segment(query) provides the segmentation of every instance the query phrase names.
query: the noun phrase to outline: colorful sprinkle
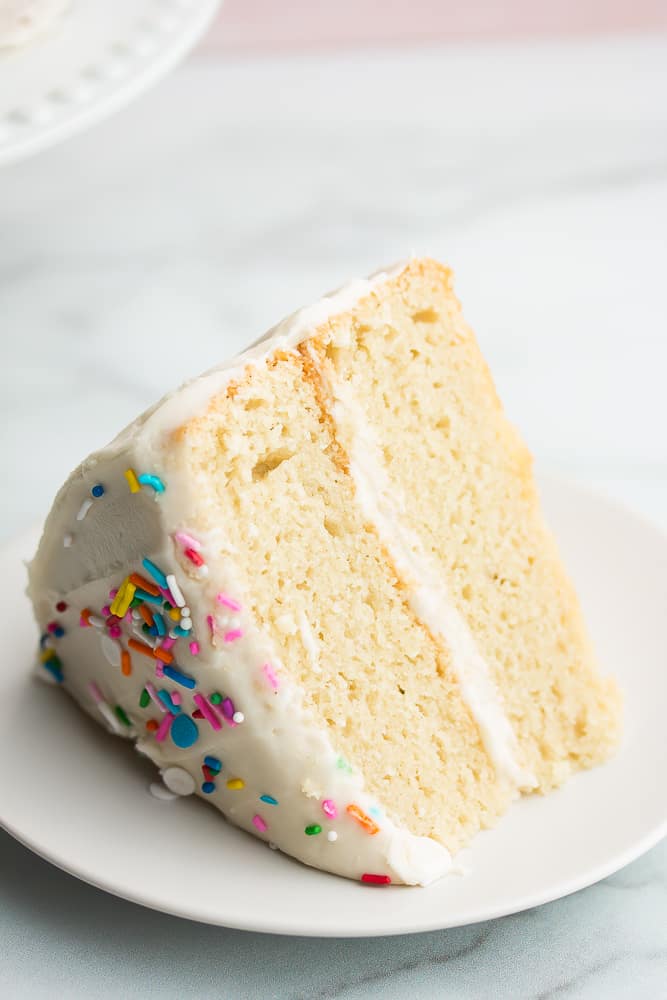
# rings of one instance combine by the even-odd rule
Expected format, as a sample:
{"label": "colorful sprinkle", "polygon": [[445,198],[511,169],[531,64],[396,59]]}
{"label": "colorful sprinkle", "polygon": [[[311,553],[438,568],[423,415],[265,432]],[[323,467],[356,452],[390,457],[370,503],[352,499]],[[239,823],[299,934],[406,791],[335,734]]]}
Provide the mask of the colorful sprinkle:
{"label": "colorful sprinkle", "polygon": [[368,884],[387,885],[391,883],[391,879],[388,875],[382,874],[365,873],[361,877],[361,881]]}
{"label": "colorful sprinkle", "polygon": [[257,830],[263,833],[268,830],[268,825],[264,819],[259,814],[255,814],[252,819],[253,824]]}
{"label": "colorful sprinkle", "polygon": [[195,566],[200,567],[204,565],[204,560],[197,550],[189,547],[184,550],[184,554]]}
{"label": "colorful sprinkle", "polygon": [[76,520],[81,521],[85,518],[90,508],[93,504],[93,500],[90,498],[86,498],[82,503],[76,515]]}
{"label": "colorful sprinkle", "polygon": [[94,498],[99,498],[104,495],[105,489],[104,491],[104,486],[100,483],[94,485],[91,489],[91,493]]}
{"label": "colorful sprinkle", "polygon": [[225,698],[222,702],[222,711],[224,716],[228,719],[233,719],[235,709],[233,701],[229,698]]}
{"label": "colorful sprinkle", "polygon": [[265,663],[262,669],[267,681],[272,687],[275,693],[277,692],[279,685],[278,678],[272,665],[268,663]]}
{"label": "colorful sprinkle", "polygon": [[186,714],[180,714],[173,720],[171,728],[171,738],[175,745],[181,748],[185,749],[191,746],[198,740],[199,736],[198,728],[194,721]]}
{"label": "colorful sprinkle", "polygon": [[138,601],[146,602],[154,604],[161,604],[161,596],[158,594],[157,596],[147,591],[137,588],[133,597]]}
{"label": "colorful sprinkle", "polygon": [[237,601],[224,592],[219,592],[216,597],[217,602],[227,607],[236,612],[240,612],[242,609],[242,605]]}
{"label": "colorful sprinkle", "polygon": [[167,584],[167,588],[172,596],[175,606],[182,607],[186,604],[185,599],[174,575],[169,573],[166,578]]}
{"label": "colorful sprinkle", "polygon": [[273,806],[278,806],[278,800],[272,796],[267,794],[264,794],[259,797],[261,801]]}
{"label": "colorful sprinkle", "polygon": [[232,719],[235,724],[238,725],[242,724],[245,720],[244,712],[236,711],[233,715]]}
{"label": "colorful sprinkle", "polygon": [[165,486],[161,479],[157,475],[145,473],[138,475],[137,478],[138,484],[150,486],[157,493],[161,493],[165,491]]}
{"label": "colorful sprinkle", "polygon": [[357,804],[351,803],[346,807],[346,812],[362,826],[370,835],[374,835],[378,833],[380,828]]}
{"label": "colorful sprinkle", "polygon": [[153,620],[158,636],[162,637],[166,635],[166,629],[163,618],[161,614],[157,612],[153,612]]}
{"label": "colorful sprinkle", "polygon": [[147,731],[154,733],[158,728],[159,725],[156,719],[149,719],[146,723],[146,727]]}
{"label": "colorful sprinkle", "polygon": [[239,778],[231,778],[226,783],[227,787],[232,790],[240,790],[244,788],[245,784],[243,780]]}
{"label": "colorful sprinkle", "polygon": [[52,622],[47,625],[47,632],[53,635],[57,638],[62,637],[65,633],[65,629],[57,622]]}
{"label": "colorful sprinkle", "polygon": [[326,816],[330,819],[334,819],[338,816],[338,811],[336,806],[335,801],[328,799],[322,801],[322,809]]}
{"label": "colorful sprinkle", "polygon": [[214,782],[210,781],[203,782],[201,787],[202,791],[206,794],[210,794],[215,791],[216,786]]}
{"label": "colorful sprinkle", "polygon": [[182,697],[179,691],[173,691],[169,693],[173,704],[177,706],[180,706],[182,702]]}
{"label": "colorful sprinkle", "polygon": [[161,647],[157,647],[152,651],[152,655],[166,664],[169,664],[173,662],[173,654],[169,651]]}
{"label": "colorful sprinkle", "polygon": [[209,700],[213,705],[217,705],[221,704],[223,700],[222,695],[218,692],[214,692],[209,696]]}
{"label": "colorful sprinkle", "polygon": [[129,578],[126,578],[119,589],[110,606],[111,613],[120,619],[125,615],[135,596],[136,588],[134,584],[130,582]]}
{"label": "colorful sprinkle", "polygon": [[116,705],[114,710],[115,710],[116,715],[123,725],[129,727],[133,726],[131,721],[124,710],[120,705]]}
{"label": "colorful sprinkle", "polygon": [[177,717],[167,712],[163,717],[155,733],[155,737],[156,741],[161,742],[165,739],[172,723]]}
{"label": "colorful sprinkle", "polygon": [[321,825],[317,824],[313,824],[306,826],[304,831],[306,835],[311,836],[317,835],[321,833],[322,829]]}
{"label": "colorful sprinkle", "polygon": [[145,686],[145,689],[151,699],[162,712],[166,711],[165,707],[160,699],[156,690],[152,683],[148,682]]}
{"label": "colorful sprinkle", "polygon": [[140,641],[134,638],[128,638],[128,645],[137,652],[150,658],[154,658],[155,651],[151,647]]}
{"label": "colorful sprinkle", "polygon": [[148,558],[144,558],[141,563],[147,571],[155,580],[159,586],[161,588],[166,591],[168,588],[167,578],[163,572],[152,562]]}
{"label": "colorful sprinkle", "polygon": [[194,678],[182,672],[174,667],[166,665],[163,669],[164,675],[168,677],[173,681],[187,688],[192,689],[196,686],[196,682]]}
{"label": "colorful sprinkle", "polygon": [[224,635],[224,639],[225,643],[230,643],[242,638],[243,634],[243,630],[239,628],[228,631]]}
{"label": "colorful sprinkle", "polygon": [[222,768],[222,764],[220,760],[213,756],[207,755],[204,759],[204,764],[212,771],[216,773],[220,772]]}
{"label": "colorful sprinkle", "polygon": [[151,700],[147,690],[143,688],[140,695],[139,704],[141,708],[146,708],[149,704]]}
{"label": "colorful sprinkle", "polygon": [[201,712],[203,716],[209,723],[215,731],[219,731],[222,727],[222,724],[217,716],[204,697],[200,694],[194,694],[193,700]]}
{"label": "colorful sprinkle", "polygon": [[129,580],[138,588],[143,591],[156,597],[160,597],[160,590],[156,585],[147,580],[141,575],[138,573],[133,573],[129,576]]}
{"label": "colorful sprinkle", "polygon": [[189,643],[189,648],[191,655],[195,656],[199,654],[200,650],[200,646],[197,641],[193,641]]}
{"label": "colorful sprinkle", "polygon": [[67,610],[68,606],[66,602],[60,599],[55,606],[56,611],[62,613]]}
{"label": "colorful sprinkle", "polygon": [[64,676],[62,668],[62,663],[58,657],[54,654],[41,662],[43,666],[53,677],[58,683],[62,683],[64,679]]}
{"label": "colorful sprinkle", "polygon": [[171,712],[175,715],[180,713],[180,707],[174,703],[168,691],[163,689],[157,692],[158,697],[165,707],[168,712]]}

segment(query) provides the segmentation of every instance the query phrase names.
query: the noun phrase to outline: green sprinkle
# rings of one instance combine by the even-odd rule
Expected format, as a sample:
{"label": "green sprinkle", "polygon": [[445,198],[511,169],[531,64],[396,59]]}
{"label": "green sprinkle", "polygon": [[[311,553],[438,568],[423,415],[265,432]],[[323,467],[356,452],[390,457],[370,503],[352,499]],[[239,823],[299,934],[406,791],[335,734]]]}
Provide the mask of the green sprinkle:
{"label": "green sprinkle", "polygon": [[147,690],[143,688],[140,697],[140,702],[139,700],[140,707],[145,708],[149,705],[150,701],[150,697]]}
{"label": "green sprinkle", "polygon": [[172,605],[169,601],[164,601],[163,605],[163,609],[167,611],[168,611],[172,610],[173,606]]}
{"label": "green sprinkle", "polygon": [[346,760],[342,757],[338,757],[336,764],[337,768],[345,771],[352,774],[352,768]]}
{"label": "green sprinkle", "polygon": [[209,699],[211,703],[216,704],[216,705],[221,703],[223,699],[221,694],[217,692],[213,692],[215,693],[211,694]]}
{"label": "green sprinkle", "polygon": [[132,723],[124,710],[121,706],[117,705],[115,708],[115,712],[119,720],[126,726],[131,727]]}
{"label": "green sprinkle", "polygon": [[150,628],[146,622],[142,626],[142,631],[146,634],[150,633]]}
{"label": "green sprinkle", "polygon": [[318,824],[311,824],[313,825],[306,826],[304,831],[306,835],[311,836],[319,834],[322,832],[322,827]]}
{"label": "green sprinkle", "polygon": [[134,597],[136,598],[133,598],[129,606],[130,609],[138,607],[142,602],[140,598]]}

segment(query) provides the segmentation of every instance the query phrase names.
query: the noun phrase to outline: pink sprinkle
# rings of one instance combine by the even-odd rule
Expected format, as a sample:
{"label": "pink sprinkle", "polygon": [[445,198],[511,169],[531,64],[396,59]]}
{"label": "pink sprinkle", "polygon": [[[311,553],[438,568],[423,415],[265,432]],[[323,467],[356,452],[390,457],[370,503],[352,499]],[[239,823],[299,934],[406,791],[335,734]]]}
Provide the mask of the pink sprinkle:
{"label": "pink sprinkle", "polygon": [[278,679],[272,664],[266,663],[263,667],[263,671],[268,682],[273,687],[274,691],[278,691],[279,683]]}
{"label": "pink sprinkle", "polygon": [[236,612],[240,612],[242,609],[242,605],[237,601],[223,592],[217,594],[216,600],[221,604]]}
{"label": "pink sprinkle", "polygon": [[109,635],[114,638],[120,637],[122,633],[121,627],[117,624],[113,624],[109,626]]}
{"label": "pink sprinkle", "polygon": [[322,801],[322,809],[326,816],[332,819],[336,818],[337,814],[337,808],[333,800],[326,799]]}
{"label": "pink sprinkle", "polygon": [[181,545],[190,547],[198,551],[201,547],[201,543],[192,536],[185,532],[181,531],[175,533],[175,538]]}
{"label": "pink sprinkle", "polygon": [[167,712],[162,719],[158,728],[155,732],[155,737],[156,741],[161,742],[165,739],[175,715],[169,712]]}
{"label": "pink sprinkle", "polygon": [[105,618],[111,615],[110,605],[106,605],[101,608],[101,613]]}
{"label": "pink sprinkle", "polygon": [[172,637],[168,637],[163,640],[161,644],[161,648],[168,651],[175,645],[176,639]]}
{"label": "pink sprinkle", "polygon": [[163,598],[173,605],[173,598],[170,591],[159,587],[158,588]]}
{"label": "pink sprinkle", "polygon": [[57,631],[59,626],[57,622],[52,622],[47,625],[47,631],[52,634],[53,634]]}
{"label": "pink sprinkle", "polygon": [[132,610],[128,610],[123,619],[126,623],[131,624],[133,621]]}
{"label": "pink sprinkle", "polygon": [[255,827],[262,833],[267,831],[268,825],[264,819],[258,814],[253,816],[252,821]]}
{"label": "pink sprinkle", "polygon": [[201,694],[198,693],[193,696],[193,700],[213,729],[217,731],[221,729],[222,725],[219,719],[207,701]]}
{"label": "pink sprinkle", "polygon": [[232,719],[235,711],[234,702],[229,698],[225,698],[222,703],[222,709],[224,716],[228,719]]}
{"label": "pink sprinkle", "polygon": [[204,565],[204,560],[200,554],[196,550],[192,548],[186,548],[184,551],[184,555],[197,567]]}
{"label": "pink sprinkle", "polygon": [[181,695],[178,691],[171,691],[170,696],[171,700],[174,705],[180,705],[182,700]]}
{"label": "pink sprinkle", "polygon": [[79,620],[79,623],[80,627],[90,627],[90,623],[88,619],[82,616],[81,616]]}
{"label": "pink sprinkle", "polygon": [[92,696],[96,703],[100,703],[104,701],[102,694],[99,688],[95,682],[91,682],[89,685],[89,690]]}
{"label": "pink sprinkle", "polygon": [[225,633],[224,640],[226,643],[230,643],[239,639],[244,635],[243,630],[239,628],[231,630]]}
{"label": "pink sprinkle", "polygon": [[206,617],[207,624],[211,635],[215,635],[215,621],[213,616],[209,614]]}
{"label": "pink sprinkle", "polygon": [[118,592],[118,588],[112,588],[109,592],[109,598],[112,602],[115,597],[116,597]]}
{"label": "pink sprinkle", "polygon": [[190,653],[194,656],[198,655],[200,651],[200,647],[198,641],[193,641],[189,643],[189,647]]}
{"label": "pink sprinkle", "polygon": [[164,677],[164,664],[158,660],[155,666],[155,673],[156,677],[160,679]]}
{"label": "pink sprinkle", "polygon": [[155,687],[149,682],[145,684],[145,688],[153,702],[157,705],[161,712],[166,712],[166,708],[163,703],[158,696]]}

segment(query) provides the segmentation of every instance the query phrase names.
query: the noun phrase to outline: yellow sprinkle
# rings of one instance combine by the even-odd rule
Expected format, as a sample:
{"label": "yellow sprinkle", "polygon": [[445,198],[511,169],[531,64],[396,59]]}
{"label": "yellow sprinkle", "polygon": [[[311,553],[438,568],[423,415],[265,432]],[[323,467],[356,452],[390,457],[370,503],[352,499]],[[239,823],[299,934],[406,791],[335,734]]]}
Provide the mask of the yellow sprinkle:
{"label": "yellow sprinkle", "polygon": [[131,493],[135,493],[139,492],[141,488],[135,473],[133,469],[128,468],[124,474],[129,486]]}
{"label": "yellow sprinkle", "polygon": [[234,790],[239,790],[245,787],[245,784],[243,780],[239,778],[229,779],[226,783],[228,788]]}
{"label": "yellow sprinkle", "polygon": [[179,621],[181,616],[179,608],[174,608],[169,611],[169,617],[175,621]]}
{"label": "yellow sprinkle", "polygon": [[111,613],[121,619],[126,613],[134,597],[137,588],[126,578],[121,585],[116,596],[113,601],[110,607]]}
{"label": "yellow sprinkle", "polygon": [[48,646],[44,651],[40,653],[40,661],[43,663],[47,662],[50,659],[56,655],[53,649]]}

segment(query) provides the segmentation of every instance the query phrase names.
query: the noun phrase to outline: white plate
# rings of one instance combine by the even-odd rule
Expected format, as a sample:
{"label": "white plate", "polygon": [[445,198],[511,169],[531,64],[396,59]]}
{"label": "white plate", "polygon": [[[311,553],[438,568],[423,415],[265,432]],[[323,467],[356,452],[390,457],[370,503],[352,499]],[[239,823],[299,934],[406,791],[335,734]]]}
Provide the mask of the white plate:
{"label": "white plate", "polygon": [[375,889],[304,867],[228,825],[213,808],[193,799],[159,802],[147,792],[156,772],[127,745],[102,731],[57,690],[29,678],[37,634],[24,591],[25,575],[21,560],[34,550],[36,535],[18,540],[0,556],[0,601],[4,630],[0,693],[0,823],[19,840],[60,867],[101,888],[156,909],[207,922],[260,931],[323,936],[362,936],[422,931],[465,924],[519,911],[580,889],[619,869],[655,844],[667,830],[667,741],[665,737],[667,665],[664,617],[667,595],[667,538],[635,516],[573,486],[550,479],[543,484],[545,506],[578,587],[603,666],[619,678],[626,693],[626,731],[622,749],[609,764],[573,778],[564,789],[545,798],[523,799],[492,830],[479,836],[465,858],[470,874],[447,878],[425,889],[398,887]]}
{"label": "white plate", "polygon": [[174,66],[203,34],[219,8],[220,0],[73,0],[71,5],[52,28],[23,48],[0,50],[0,165],[17,160],[62,140],[101,119],[135,98]]}

